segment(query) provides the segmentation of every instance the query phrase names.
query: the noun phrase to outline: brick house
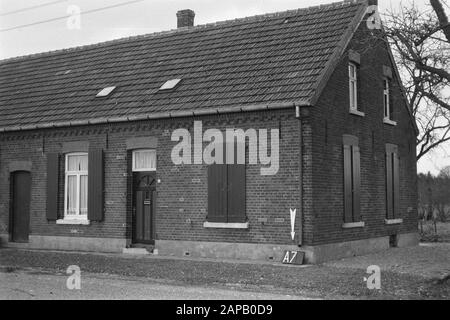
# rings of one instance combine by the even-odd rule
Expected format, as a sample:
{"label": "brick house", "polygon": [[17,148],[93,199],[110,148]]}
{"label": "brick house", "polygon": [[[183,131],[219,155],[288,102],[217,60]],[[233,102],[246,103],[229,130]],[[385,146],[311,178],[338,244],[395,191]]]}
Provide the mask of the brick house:
{"label": "brick house", "polygon": [[[154,246],[161,255],[180,255],[241,259],[280,260],[285,250],[302,250],[311,263],[399,246],[417,245],[416,129],[391,52],[377,30],[370,25],[373,14],[369,7],[377,1],[358,0],[196,26],[192,10],[178,11],[178,26],[175,30],[0,61],[0,238],[3,246],[108,252],[122,252],[125,248]],[[177,129],[186,129],[196,139],[195,126],[201,123],[201,133],[210,129],[221,132],[231,129],[260,132],[264,129],[278,133],[279,162],[275,175],[261,174],[264,163],[247,163],[255,151],[247,140],[244,146],[246,164],[208,164],[196,157],[197,147],[192,146],[193,161],[174,163],[173,155],[177,142],[172,138]],[[295,219],[291,220],[291,209],[296,211]],[[275,152],[272,144],[267,154]]]}

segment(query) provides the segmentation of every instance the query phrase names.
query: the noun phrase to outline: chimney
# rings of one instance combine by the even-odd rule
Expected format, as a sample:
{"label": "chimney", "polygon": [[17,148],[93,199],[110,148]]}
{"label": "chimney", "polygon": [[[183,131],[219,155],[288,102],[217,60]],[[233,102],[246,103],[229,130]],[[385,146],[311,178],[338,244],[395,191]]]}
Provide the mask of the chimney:
{"label": "chimney", "polygon": [[193,27],[194,25],[194,21],[195,13],[194,11],[189,9],[184,9],[186,10],[181,10],[177,12],[177,28],[189,27]]}

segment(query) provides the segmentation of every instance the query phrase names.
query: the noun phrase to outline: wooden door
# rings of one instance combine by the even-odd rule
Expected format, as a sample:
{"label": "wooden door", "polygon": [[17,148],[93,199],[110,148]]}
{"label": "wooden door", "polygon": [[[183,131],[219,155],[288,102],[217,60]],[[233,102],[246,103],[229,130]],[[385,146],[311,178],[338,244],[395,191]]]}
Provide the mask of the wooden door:
{"label": "wooden door", "polygon": [[133,195],[134,193],[133,210],[133,243],[154,244],[155,237],[154,234],[154,222],[156,203],[156,186],[155,173],[151,172],[138,172],[133,174],[134,186]]}
{"label": "wooden door", "polygon": [[31,176],[29,172],[21,171],[11,173],[11,240],[14,242],[28,242],[29,232],[30,210],[31,186]]}

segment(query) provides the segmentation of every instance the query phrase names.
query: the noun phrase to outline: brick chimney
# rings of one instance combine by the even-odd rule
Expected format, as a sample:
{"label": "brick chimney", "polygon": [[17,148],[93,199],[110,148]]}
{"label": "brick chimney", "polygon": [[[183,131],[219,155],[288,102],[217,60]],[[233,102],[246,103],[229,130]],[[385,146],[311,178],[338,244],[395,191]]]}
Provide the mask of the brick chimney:
{"label": "brick chimney", "polygon": [[186,10],[181,10],[177,12],[177,28],[188,27],[193,27],[194,25],[194,21],[195,13],[194,11],[189,9],[184,9]]}

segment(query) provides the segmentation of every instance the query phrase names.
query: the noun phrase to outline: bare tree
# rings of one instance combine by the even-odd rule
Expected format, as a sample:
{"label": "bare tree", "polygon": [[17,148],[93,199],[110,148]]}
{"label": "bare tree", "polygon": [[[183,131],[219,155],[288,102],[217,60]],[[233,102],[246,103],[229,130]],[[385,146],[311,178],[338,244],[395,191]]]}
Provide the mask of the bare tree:
{"label": "bare tree", "polygon": [[420,11],[413,1],[405,6],[402,2],[400,12],[389,12],[385,14],[385,32],[393,50],[394,55],[404,82],[405,89],[409,99],[410,107],[416,120],[420,133],[418,137],[418,160],[432,150],[450,141],[450,26],[443,4],[447,5],[445,0],[430,0],[429,10]]}

